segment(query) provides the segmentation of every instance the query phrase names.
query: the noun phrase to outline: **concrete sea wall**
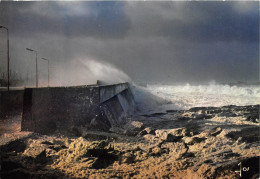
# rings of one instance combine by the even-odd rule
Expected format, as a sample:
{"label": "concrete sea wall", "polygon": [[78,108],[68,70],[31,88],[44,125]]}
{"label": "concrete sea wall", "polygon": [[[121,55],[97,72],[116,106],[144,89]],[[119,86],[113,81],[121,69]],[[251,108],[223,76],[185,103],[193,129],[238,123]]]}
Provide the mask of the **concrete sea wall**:
{"label": "concrete sea wall", "polygon": [[134,110],[134,99],[128,83],[122,83],[120,84],[99,86],[97,85],[87,86],[65,87],[32,88],[25,89],[23,105],[23,112],[21,126],[22,131],[32,131],[45,134],[51,133],[57,130],[74,126],[84,126],[95,129],[102,130],[107,130],[113,126],[120,126],[126,122],[125,117]]}

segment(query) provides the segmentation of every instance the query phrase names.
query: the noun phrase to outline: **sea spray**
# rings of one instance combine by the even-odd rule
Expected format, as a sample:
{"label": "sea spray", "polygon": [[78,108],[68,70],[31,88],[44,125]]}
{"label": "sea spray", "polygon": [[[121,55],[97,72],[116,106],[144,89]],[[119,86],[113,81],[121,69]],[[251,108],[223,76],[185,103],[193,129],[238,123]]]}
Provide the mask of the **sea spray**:
{"label": "sea spray", "polygon": [[92,59],[77,59],[61,66],[55,68],[53,71],[51,82],[51,86],[70,86],[83,85],[96,84],[97,80],[101,80],[105,82],[110,84],[115,83],[131,82],[132,81],[128,75],[111,64]]}
{"label": "sea spray", "polygon": [[153,113],[158,111],[158,112],[168,108],[168,107],[176,109],[180,109],[178,107],[174,105],[170,99],[165,98],[161,97],[156,94],[155,94],[149,89],[148,88],[135,85],[133,85],[132,90],[134,94],[135,101],[137,106],[137,112],[141,114],[142,113]]}
{"label": "sea spray", "polygon": [[260,104],[260,86],[232,86],[213,83],[210,83],[206,85],[192,85],[188,84],[180,85],[163,85],[159,84],[147,85],[147,87],[141,87],[139,86],[135,88],[135,94],[138,106],[144,112],[161,112],[170,109],[188,109],[194,107],[206,107],[211,106],[218,107],[228,105],[235,105],[240,106],[251,105],[255,105]]}

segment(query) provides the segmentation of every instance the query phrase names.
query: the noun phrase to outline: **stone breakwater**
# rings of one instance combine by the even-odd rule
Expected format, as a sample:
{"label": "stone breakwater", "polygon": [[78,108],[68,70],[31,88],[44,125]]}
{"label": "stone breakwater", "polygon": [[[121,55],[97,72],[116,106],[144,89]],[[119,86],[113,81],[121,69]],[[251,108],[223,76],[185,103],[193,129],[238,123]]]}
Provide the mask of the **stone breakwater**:
{"label": "stone breakwater", "polygon": [[208,178],[239,178],[239,173],[235,172],[239,169],[238,163],[241,162],[244,167],[249,167],[250,171],[242,171],[242,178],[251,178],[259,173],[260,146],[259,145],[260,138],[259,117],[259,105],[252,106],[199,107],[188,110],[169,110],[165,112],[144,115],[131,118],[127,124],[120,128],[115,127],[111,128],[109,132],[95,131],[90,131],[83,127],[73,127],[62,133],[57,133],[48,136],[30,132],[7,132],[1,135],[1,178],[98,178]]}

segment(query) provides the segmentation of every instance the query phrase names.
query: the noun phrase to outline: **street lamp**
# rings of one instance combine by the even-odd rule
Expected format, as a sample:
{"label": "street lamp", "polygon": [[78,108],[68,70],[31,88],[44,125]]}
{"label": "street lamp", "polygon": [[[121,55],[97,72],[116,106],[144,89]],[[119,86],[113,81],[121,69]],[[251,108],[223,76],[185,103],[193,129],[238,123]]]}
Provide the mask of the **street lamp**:
{"label": "street lamp", "polygon": [[38,88],[38,71],[37,58],[37,51],[27,48],[25,49],[32,52],[35,52],[36,56],[36,88]]}
{"label": "street lamp", "polygon": [[48,63],[48,88],[49,86],[49,78],[50,80],[49,76],[50,78],[49,73],[49,60],[44,58],[42,58],[42,59],[47,61]]}
{"label": "street lamp", "polygon": [[8,28],[4,27],[5,26],[0,25],[0,28],[2,28],[6,29],[7,33],[7,82],[8,92],[9,90],[10,83],[9,80],[9,33]]}

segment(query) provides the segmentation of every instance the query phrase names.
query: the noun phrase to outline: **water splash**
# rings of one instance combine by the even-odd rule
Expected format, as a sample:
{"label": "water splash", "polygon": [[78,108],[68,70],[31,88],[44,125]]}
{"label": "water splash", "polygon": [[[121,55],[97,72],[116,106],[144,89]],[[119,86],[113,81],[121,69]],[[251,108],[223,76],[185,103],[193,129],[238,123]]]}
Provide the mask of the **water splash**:
{"label": "water splash", "polygon": [[146,111],[160,111],[170,109],[188,109],[194,107],[206,107],[211,106],[218,107],[228,105],[237,105],[239,106],[260,104],[260,86],[234,86],[224,85],[213,83],[206,85],[192,85],[188,84],[184,85],[159,85],[161,84],[153,85],[147,85],[147,88],[142,87],[138,87],[136,91],[136,97],[138,102],[142,109],[146,109]]}
{"label": "water splash", "polygon": [[57,67],[53,71],[51,83],[51,86],[68,86],[83,85],[96,84],[97,80],[101,80],[109,84],[114,83],[130,82],[132,81],[130,77],[122,71],[118,69],[114,66],[111,64],[91,59],[77,59],[65,65]]}

